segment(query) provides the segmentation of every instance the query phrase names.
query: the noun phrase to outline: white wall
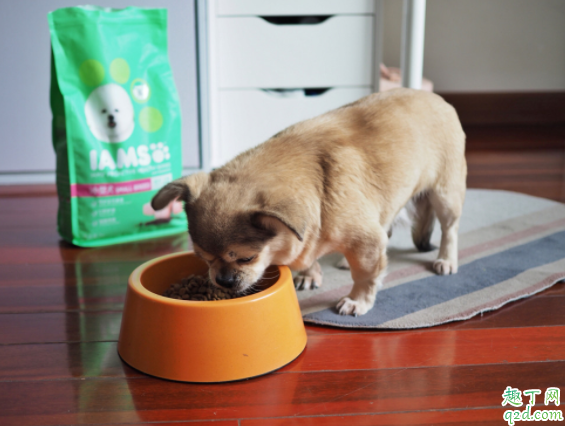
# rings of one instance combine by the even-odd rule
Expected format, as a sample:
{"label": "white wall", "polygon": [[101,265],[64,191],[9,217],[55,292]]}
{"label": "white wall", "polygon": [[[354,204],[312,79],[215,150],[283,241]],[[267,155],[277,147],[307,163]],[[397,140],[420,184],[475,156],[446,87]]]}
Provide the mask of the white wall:
{"label": "white wall", "polygon": [[[47,19],[47,13],[58,8],[88,3],[83,1],[63,0],[0,0],[0,166],[0,183],[8,183],[12,181],[26,181],[25,176],[11,176],[15,172],[44,172],[31,177],[30,181],[54,181],[55,158],[51,142],[51,113],[49,105],[50,70],[50,37]],[[132,5],[143,7],[164,7],[169,9],[169,53],[175,81],[180,98],[183,118],[183,164],[187,167],[199,167],[197,115],[195,44],[194,23],[194,0],[96,0],[95,5],[120,8]]]}
{"label": "white wall", "polygon": [[[427,0],[424,64],[424,75],[435,83],[435,91],[444,92],[511,91],[542,91],[565,90],[565,0]],[[384,62],[390,66],[398,66],[400,62],[402,0],[384,0],[384,21],[385,25]]]}

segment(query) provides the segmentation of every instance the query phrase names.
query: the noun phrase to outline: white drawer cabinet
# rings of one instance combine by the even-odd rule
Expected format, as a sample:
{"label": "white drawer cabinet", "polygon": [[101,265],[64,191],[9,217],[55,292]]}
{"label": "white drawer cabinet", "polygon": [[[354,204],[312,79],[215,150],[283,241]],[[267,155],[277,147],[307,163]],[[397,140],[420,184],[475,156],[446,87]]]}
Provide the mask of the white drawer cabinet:
{"label": "white drawer cabinet", "polygon": [[200,0],[198,4],[199,22],[207,24],[199,29],[201,125],[204,163],[209,168],[219,167],[240,153],[264,141],[289,125],[315,116],[355,100],[372,92],[378,79],[379,56],[375,52],[380,31],[376,17],[380,9],[380,0]]}
{"label": "white drawer cabinet", "polygon": [[263,90],[222,90],[219,97],[220,107],[219,120],[221,124],[219,137],[221,144],[217,159],[221,164],[243,151],[263,142],[281,130],[297,122],[307,119],[356,100],[371,93],[371,87],[354,87],[352,88],[338,88],[330,89],[322,93],[313,95],[306,95],[303,90],[298,90],[285,94],[270,93]]}
{"label": "white drawer cabinet", "polygon": [[275,15],[286,16],[330,14],[371,14],[375,13],[375,4],[374,0],[216,0],[216,16],[238,16],[243,15],[266,16],[271,16]]}
{"label": "white drawer cabinet", "polygon": [[219,88],[294,88],[303,87],[368,86],[372,85],[372,59],[373,17],[369,15],[338,15],[325,18],[322,22],[309,24],[280,24],[261,17],[222,17],[217,19],[218,79]]}

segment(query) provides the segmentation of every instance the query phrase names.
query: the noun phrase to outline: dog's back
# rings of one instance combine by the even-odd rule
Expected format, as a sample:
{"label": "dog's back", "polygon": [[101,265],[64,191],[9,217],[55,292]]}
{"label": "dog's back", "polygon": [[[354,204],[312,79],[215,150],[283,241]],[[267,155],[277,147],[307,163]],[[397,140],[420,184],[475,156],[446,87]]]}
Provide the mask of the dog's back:
{"label": "dog's back", "polygon": [[[465,137],[455,110],[439,96],[426,92],[407,89],[396,90],[370,95],[353,103],[289,127],[261,145],[241,155],[216,172],[228,176],[246,176],[244,184],[248,190],[256,185],[268,187],[275,197],[301,199],[314,219],[318,215],[324,223],[324,228],[341,228],[353,218],[355,222],[375,220],[374,212],[382,226],[389,226],[400,209],[413,197],[434,188],[457,185],[464,197],[466,169],[464,154]],[[363,217],[365,212],[372,212],[372,217]]]}

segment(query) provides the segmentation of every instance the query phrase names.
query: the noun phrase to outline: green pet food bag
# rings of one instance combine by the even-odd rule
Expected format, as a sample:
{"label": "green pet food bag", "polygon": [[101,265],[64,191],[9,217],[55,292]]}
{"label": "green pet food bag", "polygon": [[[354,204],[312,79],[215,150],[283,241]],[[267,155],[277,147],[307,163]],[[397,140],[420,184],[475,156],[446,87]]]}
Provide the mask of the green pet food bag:
{"label": "green pet food bag", "polygon": [[52,137],[57,159],[57,188],[59,197],[58,230],[63,239],[80,246],[99,246],[173,234],[188,229],[181,202],[176,201],[160,211],[153,211],[149,201],[160,187],[181,176],[181,120],[179,104],[167,52],[167,17],[165,9],[142,9],[138,8],[114,9],[84,6],[59,9],[48,14],[52,45],[51,86],[50,100],[53,116]]}

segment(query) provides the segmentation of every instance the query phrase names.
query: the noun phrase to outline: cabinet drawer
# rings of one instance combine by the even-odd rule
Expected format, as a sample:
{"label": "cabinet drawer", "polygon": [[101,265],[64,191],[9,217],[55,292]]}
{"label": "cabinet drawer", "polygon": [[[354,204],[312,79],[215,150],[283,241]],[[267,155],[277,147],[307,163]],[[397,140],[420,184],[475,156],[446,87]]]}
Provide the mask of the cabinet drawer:
{"label": "cabinet drawer", "polygon": [[373,16],[339,16],[332,16],[320,23],[299,25],[273,24],[260,17],[217,18],[218,51],[217,60],[219,88],[285,88],[308,87],[353,86],[372,85],[373,46]]}
{"label": "cabinet drawer", "polygon": [[214,149],[213,167],[220,166],[242,152],[265,141],[278,132],[295,123],[318,115],[358,99],[371,93],[371,87],[358,87],[356,88],[341,88],[331,89],[316,96],[306,96],[303,91],[292,92],[286,97],[260,90],[222,90],[219,94],[219,140]]}
{"label": "cabinet drawer", "polygon": [[256,0],[217,0],[217,15],[227,15],[231,16],[244,15],[304,15],[327,14],[353,14],[374,13],[374,0],[286,0],[282,1]]}

